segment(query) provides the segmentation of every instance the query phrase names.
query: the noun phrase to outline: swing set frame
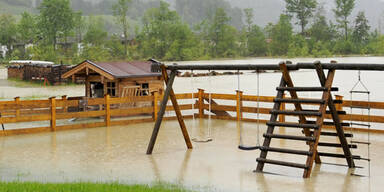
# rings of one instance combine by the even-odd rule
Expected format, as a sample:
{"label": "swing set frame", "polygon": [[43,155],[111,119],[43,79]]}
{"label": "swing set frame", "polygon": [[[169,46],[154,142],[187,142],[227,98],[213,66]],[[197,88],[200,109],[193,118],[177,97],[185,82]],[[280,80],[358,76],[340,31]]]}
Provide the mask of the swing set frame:
{"label": "swing set frame", "polygon": [[[312,63],[301,63],[285,65],[284,61],[278,65],[262,64],[228,65],[224,64],[220,65],[175,65],[177,64],[170,65],[166,65],[162,64],[160,67],[162,71],[162,74],[166,87],[163,98],[154,127],[146,153],[149,155],[152,154],[157,137],[163,118],[168,100],[169,99],[171,100],[175,112],[188,150],[193,148],[187,129],[185,124],[174,92],[172,87],[179,69],[180,70],[238,70],[244,71],[279,70],[281,71],[281,64],[284,64],[283,75],[289,71],[304,69],[314,69],[318,71],[319,67],[324,70],[336,71],[337,70],[349,70],[372,71],[384,71],[384,64],[362,64],[340,63],[333,62],[329,63],[322,63],[318,62]],[[324,85],[325,79],[321,78],[320,79]],[[351,157],[347,157],[348,164],[353,164],[348,161]],[[308,175],[303,177],[309,177],[310,171],[309,171]],[[338,132],[343,130],[339,127]]]}

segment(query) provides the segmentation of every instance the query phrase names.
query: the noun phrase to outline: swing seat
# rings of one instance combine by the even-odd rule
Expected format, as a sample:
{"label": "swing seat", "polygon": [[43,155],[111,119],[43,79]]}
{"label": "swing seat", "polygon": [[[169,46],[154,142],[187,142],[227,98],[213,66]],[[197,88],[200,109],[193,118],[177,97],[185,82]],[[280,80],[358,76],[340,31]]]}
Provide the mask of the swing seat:
{"label": "swing seat", "polygon": [[213,141],[213,139],[212,138],[208,138],[203,140],[200,140],[196,138],[193,138],[192,141],[196,142],[205,143]]}
{"label": "swing seat", "polygon": [[259,150],[260,148],[260,146],[244,146],[240,145],[239,144],[238,149],[243,150]]}

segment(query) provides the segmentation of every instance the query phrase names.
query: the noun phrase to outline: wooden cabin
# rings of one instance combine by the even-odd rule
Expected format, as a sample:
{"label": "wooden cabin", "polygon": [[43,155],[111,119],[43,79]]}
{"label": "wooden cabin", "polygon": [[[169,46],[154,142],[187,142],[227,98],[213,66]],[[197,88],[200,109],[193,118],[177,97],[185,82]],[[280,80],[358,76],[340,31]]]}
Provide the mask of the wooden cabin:
{"label": "wooden cabin", "polygon": [[94,62],[87,60],[85,60],[61,76],[64,78],[72,78],[72,81],[76,81],[79,79],[83,79],[85,84],[85,96],[89,98],[97,98],[102,97],[106,94],[108,94],[112,97],[145,96],[151,94],[151,92],[156,91],[162,94],[164,87],[161,74],[159,68],[159,63],[155,60],[144,61],[116,62]]}

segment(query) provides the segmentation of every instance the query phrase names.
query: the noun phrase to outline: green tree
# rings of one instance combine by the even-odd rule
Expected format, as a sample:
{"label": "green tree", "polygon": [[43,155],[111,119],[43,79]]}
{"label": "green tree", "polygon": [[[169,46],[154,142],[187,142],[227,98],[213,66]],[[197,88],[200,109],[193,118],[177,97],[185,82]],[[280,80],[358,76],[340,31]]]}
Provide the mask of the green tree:
{"label": "green tree", "polygon": [[122,29],[124,41],[124,45],[125,55],[128,56],[128,43],[129,33],[128,35],[129,30],[128,13],[131,0],[119,0],[113,5],[112,10],[113,8],[113,13],[116,19],[116,22],[120,27]]}
{"label": "green tree", "polygon": [[292,25],[291,25],[289,17],[286,15],[282,14],[277,24],[272,27],[271,36],[271,42],[270,47],[271,45],[271,51],[273,55],[286,55],[292,40]]}
{"label": "green tree", "polygon": [[363,12],[359,12],[355,20],[355,24],[352,36],[352,38],[355,44],[360,45],[365,45],[368,43],[370,36],[369,32],[370,28],[368,21],[369,20],[365,17],[365,13]]}
{"label": "green tree", "polygon": [[223,8],[218,8],[216,11],[209,31],[211,43],[211,55],[215,57],[228,56],[233,56],[235,55],[236,43],[235,44],[236,40],[235,38],[237,33],[237,30],[233,27],[229,25],[230,18],[227,15]]}
{"label": "green tree", "polygon": [[57,42],[59,37],[63,37],[66,39],[67,35],[73,30],[74,26],[74,13],[70,6],[70,0],[43,0],[38,8],[40,12],[39,20],[38,25],[41,32],[47,43],[51,44],[56,51]]}
{"label": "green tree", "polygon": [[17,26],[17,30],[20,41],[24,44],[31,43],[36,37],[37,32],[36,23],[36,18],[32,15],[27,12],[23,12],[21,16],[21,18]]}
{"label": "green tree", "polygon": [[253,25],[250,32],[249,31],[248,42],[248,51],[251,56],[263,56],[265,55],[267,51],[266,40],[265,36],[261,28],[256,25]]}
{"label": "green tree", "polygon": [[75,12],[74,17],[74,26],[75,36],[77,43],[81,43],[83,40],[83,36],[86,31],[87,26],[86,25],[86,21],[84,17],[82,16],[82,12]]}
{"label": "green tree", "polygon": [[295,15],[298,21],[296,24],[299,24],[301,28],[301,33],[303,36],[305,32],[305,28],[309,21],[312,17],[317,5],[317,1],[315,0],[285,0],[286,4],[286,9],[287,13],[291,15]]}
{"label": "green tree", "polygon": [[90,18],[89,16],[87,31],[84,37],[84,41],[87,43],[98,46],[102,45],[106,41],[108,34],[105,30],[104,20],[100,17],[95,17],[91,16]]}
{"label": "green tree", "polygon": [[349,22],[348,18],[351,14],[353,9],[354,9],[355,4],[355,0],[335,0],[336,6],[336,8],[332,10],[335,12],[336,20],[339,24],[339,27],[343,29],[344,30],[344,34],[345,40],[348,40],[348,26]]}
{"label": "green tree", "polygon": [[12,48],[16,40],[16,34],[17,26],[15,20],[15,18],[11,15],[3,14],[5,15],[0,15],[0,44],[6,45],[8,50],[7,55],[11,55],[12,53]]}
{"label": "green tree", "polygon": [[313,24],[309,30],[310,37],[316,41],[329,41],[334,39],[335,37],[336,32],[335,28],[333,24],[326,21],[326,17],[323,15],[321,11],[318,11],[315,16]]}
{"label": "green tree", "polygon": [[139,47],[144,57],[153,57],[161,59],[176,60],[184,60],[198,57],[201,53],[199,41],[190,29],[188,25],[182,23],[176,11],[171,11],[168,3],[161,1],[159,7],[148,9],[143,18],[143,27],[138,36],[138,39],[140,43]]}

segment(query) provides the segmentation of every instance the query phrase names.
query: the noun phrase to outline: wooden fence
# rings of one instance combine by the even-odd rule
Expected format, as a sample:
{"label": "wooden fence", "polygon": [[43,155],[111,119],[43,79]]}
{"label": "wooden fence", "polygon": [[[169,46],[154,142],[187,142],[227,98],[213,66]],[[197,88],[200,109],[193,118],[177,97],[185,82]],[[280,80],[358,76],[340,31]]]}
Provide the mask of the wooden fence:
{"label": "wooden fence", "polygon": [[[157,117],[157,113],[162,96],[155,92],[150,96],[146,96],[123,98],[112,98],[107,95],[103,98],[95,98],[83,99],[82,97],[74,98],[68,98],[64,96],[57,98],[52,97],[47,100],[21,100],[17,97],[12,101],[0,101],[0,124],[4,124],[5,130],[0,131],[0,136],[4,136],[44,132],[99,127],[132,124],[136,123],[153,122]],[[252,113],[269,114],[270,108],[266,107],[257,108],[255,102],[267,103],[273,103],[274,97],[268,96],[264,96],[244,95],[241,91],[234,94],[205,93],[201,88],[197,93],[190,93],[176,94],[177,99],[182,103],[189,103],[180,105],[180,109],[183,111],[189,110],[189,114],[184,114],[184,118],[192,118],[192,114],[197,117],[203,118],[207,118],[209,108],[211,108],[211,117],[216,119],[233,120],[239,120],[251,122],[257,122],[257,119],[244,116],[244,113]],[[350,121],[349,120],[366,122],[369,121],[375,123],[384,123],[384,116],[374,115],[369,116],[356,114],[346,114],[340,116],[342,120]],[[340,110],[351,105],[365,107],[369,106],[372,109],[384,110],[384,103],[380,102],[376,102],[354,101],[344,100],[343,104],[338,104],[337,107]],[[57,125],[58,121],[79,118],[98,118],[98,121],[83,123],[69,123],[62,125]],[[26,128],[18,126],[24,126],[29,122],[34,122],[37,121],[49,121],[49,126],[43,127]],[[16,123],[17,128],[8,129],[7,125]],[[172,114],[164,119],[170,120],[177,119]],[[285,121],[286,117],[280,114],[279,121]],[[376,129],[370,131],[384,133],[384,130]],[[173,106],[168,106],[166,111],[173,111]],[[254,102],[251,106],[243,105],[246,102]],[[210,107],[208,103],[210,96],[213,101]],[[258,121],[262,123],[266,122],[265,118]],[[134,118],[122,118],[128,116],[137,116]],[[357,130],[366,131],[366,128],[359,128]],[[230,101],[236,104],[226,104]],[[325,117],[330,120],[330,114]],[[192,113],[190,109],[196,109]],[[283,109],[287,106],[282,105]],[[336,99],[342,99],[340,96]]]}

